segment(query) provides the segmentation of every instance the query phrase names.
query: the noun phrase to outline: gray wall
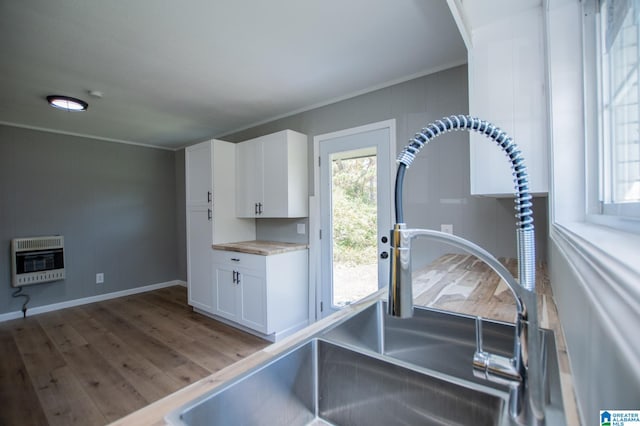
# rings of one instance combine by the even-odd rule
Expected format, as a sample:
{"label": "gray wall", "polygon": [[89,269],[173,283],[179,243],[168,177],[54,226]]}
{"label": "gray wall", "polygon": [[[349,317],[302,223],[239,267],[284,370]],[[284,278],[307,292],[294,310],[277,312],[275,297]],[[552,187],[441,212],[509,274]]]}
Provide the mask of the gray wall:
{"label": "gray wall", "polygon": [[177,230],[176,239],[177,261],[177,275],[181,281],[187,281],[187,261],[186,248],[187,244],[186,237],[186,215],[185,170],[185,149],[175,151],[176,199],[176,224]]}
{"label": "gray wall", "polygon": [[[184,260],[178,257],[178,220],[175,213],[183,211],[184,201],[177,202],[176,188],[184,187],[176,176],[176,158],[175,152],[5,126],[0,126],[0,296],[0,313],[20,311],[23,300],[11,298],[10,275],[10,238],[58,234],[65,236],[66,280],[23,287],[31,297],[29,308],[179,279]],[[105,273],[105,284],[95,284],[95,275],[99,272]]]}
{"label": "gray wall", "polygon": [[[454,233],[479,244],[497,256],[516,257],[515,219],[512,200],[470,196],[469,171],[469,137],[467,132],[454,132],[441,137],[425,148],[407,174],[405,182],[405,221],[412,227],[422,227],[440,230],[441,223],[454,224]],[[313,147],[313,136],[384,120],[395,118],[397,126],[397,150],[400,151],[415,132],[428,123],[443,116],[468,112],[467,66],[461,66],[288,117],[219,138],[236,142],[285,129],[292,129],[309,135],[310,166]],[[263,220],[257,220],[258,238],[277,237],[281,240],[298,241],[293,221]],[[547,207],[546,198],[535,199],[535,218],[539,259],[546,259]],[[428,263],[442,253],[453,251],[449,248],[418,240],[414,246],[414,261],[417,266]],[[313,187],[313,172],[310,171],[310,193]],[[488,144],[486,149],[497,149]]]}

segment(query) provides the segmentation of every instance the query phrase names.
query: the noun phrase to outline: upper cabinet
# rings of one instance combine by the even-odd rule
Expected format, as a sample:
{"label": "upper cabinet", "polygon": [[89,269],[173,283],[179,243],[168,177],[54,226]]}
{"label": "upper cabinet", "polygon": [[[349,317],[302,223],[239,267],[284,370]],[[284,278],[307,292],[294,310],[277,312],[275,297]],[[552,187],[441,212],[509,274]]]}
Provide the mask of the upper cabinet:
{"label": "upper cabinet", "polygon": [[206,206],[210,204],[213,188],[213,143],[210,141],[191,146],[185,149],[185,174],[186,184],[185,188],[186,202],[187,207],[192,206]]}
{"label": "upper cabinet", "polygon": [[237,144],[236,171],[236,213],[238,217],[247,218],[285,218],[308,217],[308,177],[307,154],[307,136],[291,130],[285,130],[276,133],[260,137]]}
{"label": "upper cabinet", "polygon": [[[463,2],[457,1],[449,2],[468,49],[469,85],[469,114],[493,123],[509,134],[522,152],[529,175],[529,191],[534,194],[544,194],[548,192],[548,140],[544,18],[541,1],[497,2],[494,8],[484,2]],[[505,154],[489,138],[471,131],[470,140],[471,193],[477,195],[505,196],[514,194],[514,184],[509,162]]]}

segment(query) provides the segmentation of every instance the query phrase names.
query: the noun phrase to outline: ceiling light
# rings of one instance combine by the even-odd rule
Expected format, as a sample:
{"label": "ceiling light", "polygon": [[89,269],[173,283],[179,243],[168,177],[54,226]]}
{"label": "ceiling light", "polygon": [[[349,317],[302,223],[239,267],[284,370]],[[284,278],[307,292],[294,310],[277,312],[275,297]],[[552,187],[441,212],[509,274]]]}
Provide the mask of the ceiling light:
{"label": "ceiling light", "polygon": [[85,111],[88,107],[87,102],[81,100],[76,98],[66,96],[56,95],[51,95],[46,97],[48,102],[52,107],[67,111]]}

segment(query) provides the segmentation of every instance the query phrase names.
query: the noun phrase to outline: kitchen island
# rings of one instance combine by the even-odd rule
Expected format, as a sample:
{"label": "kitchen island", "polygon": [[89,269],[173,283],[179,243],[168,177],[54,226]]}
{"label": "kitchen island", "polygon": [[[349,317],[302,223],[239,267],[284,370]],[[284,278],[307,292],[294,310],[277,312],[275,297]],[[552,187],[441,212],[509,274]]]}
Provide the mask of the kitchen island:
{"label": "kitchen island", "polygon": [[[507,286],[499,280],[491,270],[472,256],[453,254],[443,256],[428,266],[414,273],[414,299],[416,304],[490,318],[503,321],[513,322],[515,310],[511,294]],[[279,342],[269,346],[238,362],[119,420],[114,425],[165,425],[164,415],[214,389],[222,384],[284,352],[337,323],[365,309],[380,300],[386,298],[386,290],[383,289],[359,302],[355,303]],[[555,332],[562,387],[562,396],[567,425],[575,425],[579,423],[570,368],[563,336],[547,275],[544,265],[539,265],[537,281],[539,312],[541,326]],[[513,270],[517,263],[513,260],[503,261],[509,270]]]}

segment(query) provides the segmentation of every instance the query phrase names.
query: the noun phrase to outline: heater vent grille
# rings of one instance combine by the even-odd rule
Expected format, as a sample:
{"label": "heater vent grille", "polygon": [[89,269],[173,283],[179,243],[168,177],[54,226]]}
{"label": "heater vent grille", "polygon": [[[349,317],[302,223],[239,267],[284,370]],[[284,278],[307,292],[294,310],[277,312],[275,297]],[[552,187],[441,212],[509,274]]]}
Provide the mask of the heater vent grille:
{"label": "heater vent grille", "polygon": [[60,236],[47,236],[45,237],[23,238],[17,238],[12,240],[12,244],[14,245],[16,251],[40,250],[54,248],[64,248],[64,237]]}
{"label": "heater vent grille", "polygon": [[12,272],[12,277],[11,286],[16,287],[54,281],[62,280],[66,278],[66,274],[64,262],[64,236],[41,236],[43,237],[23,238],[16,238],[11,240]]}

